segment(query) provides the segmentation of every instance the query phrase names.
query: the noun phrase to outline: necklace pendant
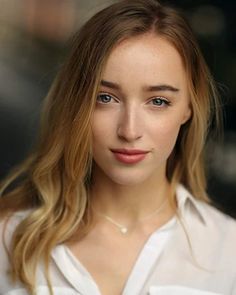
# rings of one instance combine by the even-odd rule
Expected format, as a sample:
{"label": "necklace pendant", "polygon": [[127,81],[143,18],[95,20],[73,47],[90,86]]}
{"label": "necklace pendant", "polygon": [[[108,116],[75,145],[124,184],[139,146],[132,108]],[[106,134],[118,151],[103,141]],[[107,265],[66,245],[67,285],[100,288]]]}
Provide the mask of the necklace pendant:
{"label": "necklace pendant", "polygon": [[126,234],[128,231],[129,230],[125,227],[123,227],[120,229],[121,233]]}

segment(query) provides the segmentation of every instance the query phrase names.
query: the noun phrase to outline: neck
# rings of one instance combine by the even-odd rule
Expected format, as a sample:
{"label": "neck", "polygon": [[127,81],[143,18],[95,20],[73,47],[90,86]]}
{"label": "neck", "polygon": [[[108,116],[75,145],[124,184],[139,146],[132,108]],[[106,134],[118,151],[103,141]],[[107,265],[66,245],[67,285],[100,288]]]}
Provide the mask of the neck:
{"label": "neck", "polygon": [[150,215],[165,203],[161,212],[162,216],[166,212],[170,213],[170,206],[167,199],[170,193],[170,186],[166,178],[164,177],[157,182],[157,178],[150,179],[146,182],[134,185],[122,185],[116,184],[106,177],[101,176],[93,178],[93,184],[91,188],[91,202],[94,212],[101,213],[127,225],[134,224],[139,221]]}

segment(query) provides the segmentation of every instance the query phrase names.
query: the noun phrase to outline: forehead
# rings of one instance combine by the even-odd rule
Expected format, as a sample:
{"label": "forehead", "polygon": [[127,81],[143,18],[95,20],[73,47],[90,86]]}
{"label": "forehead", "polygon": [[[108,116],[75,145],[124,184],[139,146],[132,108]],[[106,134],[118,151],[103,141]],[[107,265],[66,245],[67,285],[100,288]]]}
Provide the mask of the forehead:
{"label": "forehead", "polygon": [[172,82],[177,88],[186,83],[186,75],[180,55],[174,46],[167,40],[163,37],[148,33],[137,37],[134,37],[124,40],[114,47],[110,54],[103,70],[102,78],[108,80],[117,80],[121,82],[128,78],[129,79],[133,78],[135,82],[142,80],[144,84],[146,82],[149,84],[160,82],[162,83],[167,82]]}

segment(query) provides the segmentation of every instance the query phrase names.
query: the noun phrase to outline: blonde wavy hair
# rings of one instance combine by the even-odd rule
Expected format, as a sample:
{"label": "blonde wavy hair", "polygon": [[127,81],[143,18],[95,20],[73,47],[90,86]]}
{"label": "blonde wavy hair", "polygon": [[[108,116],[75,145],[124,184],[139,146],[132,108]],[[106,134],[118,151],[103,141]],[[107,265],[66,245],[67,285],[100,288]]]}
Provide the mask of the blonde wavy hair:
{"label": "blonde wavy hair", "polygon": [[206,193],[206,180],[204,162],[204,147],[212,125],[216,129],[221,125],[220,106],[216,88],[192,31],[185,19],[177,10],[170,7],[162,6],[158,1],[150,0],[122,0],[102,10],[85,23],[74,37],[71,50],[65,62],[57,76],[46,98],[42,112],[40,133],[36,144],[28,158],[11,172],[1,184],[0,210],[2,218],[11,215],[16,211],[30,209],[27,217],[21,221],[14,232],[10,251],[11,275],[12,279],[21,281],[31,294],[35,294],[36,282],[36,268],[40,260],[44,261],[45,273],[51,295],[53,292],[48,271],[51,251],[57,244],[64,243],[74,238],[75,234],[80,239],[90,230],[92,222],[89,198],[89,191],[93,160],[92,150],[91,121],[104,65],[113,47],[122,40],[151,32],[165,38],[176,48],[180,55],[188,78],[188,85],[192,111],[192,115],[188,122],[182,126],[174,149],[167,162],[167,176],[172,186],[174,193],[177,183],[182,183],[191,191],[196,198],[208,202],[208,197]]}

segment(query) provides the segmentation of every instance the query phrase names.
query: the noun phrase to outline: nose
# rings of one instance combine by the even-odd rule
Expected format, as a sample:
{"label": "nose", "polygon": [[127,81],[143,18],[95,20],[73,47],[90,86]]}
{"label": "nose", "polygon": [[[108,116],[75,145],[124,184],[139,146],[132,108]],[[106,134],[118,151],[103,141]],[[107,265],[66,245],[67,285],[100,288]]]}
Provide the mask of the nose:
{"label": "nose", "polygon": [[142,120],[140,117],[138,110],[134,107],[130,107],[123,110],[122,109],[120,116],[118,125],[117,130],[118,137],[128,142],[131,142],[136,140],[142,137],[142,130],[141,126]]}

